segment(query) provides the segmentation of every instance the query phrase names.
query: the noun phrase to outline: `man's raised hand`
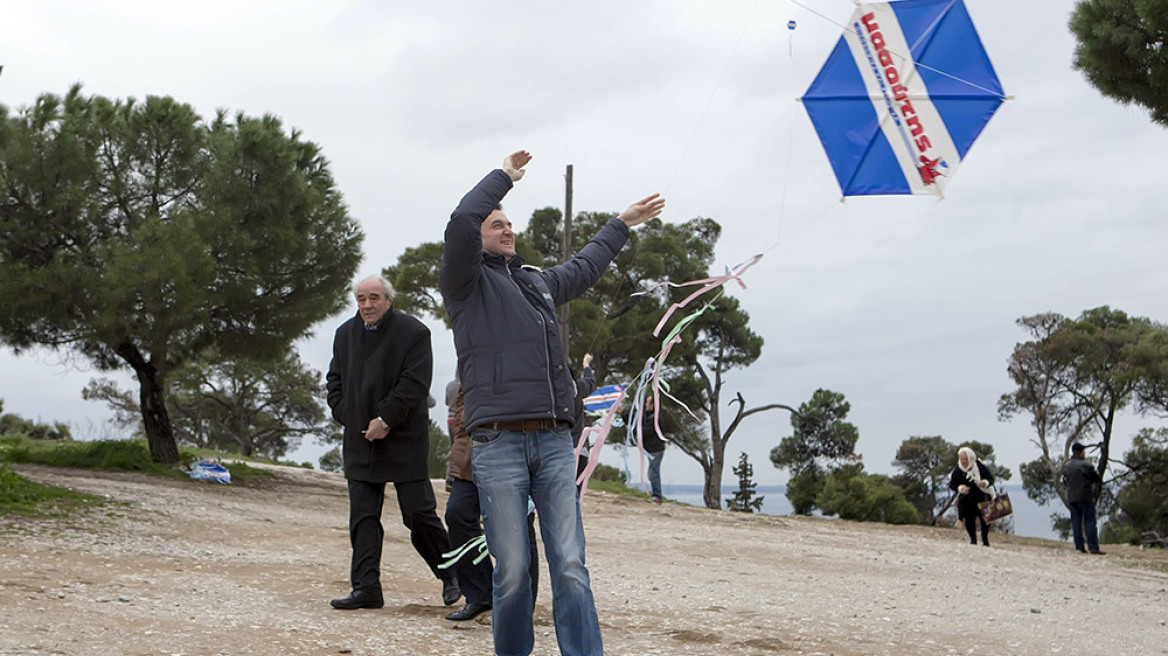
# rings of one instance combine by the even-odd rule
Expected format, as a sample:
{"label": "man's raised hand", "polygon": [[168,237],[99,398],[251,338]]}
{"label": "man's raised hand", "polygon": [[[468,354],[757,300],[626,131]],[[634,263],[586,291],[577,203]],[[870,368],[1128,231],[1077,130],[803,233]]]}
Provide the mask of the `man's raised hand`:
{"label": "man's raised hand", "polygon": [[636,202],[623,211],[618,218],[630,228],[641,224],[650,219],[660,215],[665,205],[665,199],[658,194],[653,194]]}
{"label": "man's raised hand", "polygon": [[525,172],[524,167],[532,160],[532,156],[527,150],[519,150],[507,156],[503,161],[502,170],[509,175],[513,182],[517,182],[524,176]]}

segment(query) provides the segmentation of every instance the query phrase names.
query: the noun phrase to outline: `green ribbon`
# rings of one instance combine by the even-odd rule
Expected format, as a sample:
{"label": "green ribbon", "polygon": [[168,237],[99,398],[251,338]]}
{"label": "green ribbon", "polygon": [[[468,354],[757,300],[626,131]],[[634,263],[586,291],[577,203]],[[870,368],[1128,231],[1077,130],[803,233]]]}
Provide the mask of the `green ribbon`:
{"label": "green ribbon", "polygon": [[473,565],[477,565],[489,555],[485,535],[479,535],[469,540],[464,544],[453,551],[442,554],[443,558],[449,559],[436,566],[440,569],[447,569],[454,566],[460,559],[477,549],[479,553],[472,562]]}

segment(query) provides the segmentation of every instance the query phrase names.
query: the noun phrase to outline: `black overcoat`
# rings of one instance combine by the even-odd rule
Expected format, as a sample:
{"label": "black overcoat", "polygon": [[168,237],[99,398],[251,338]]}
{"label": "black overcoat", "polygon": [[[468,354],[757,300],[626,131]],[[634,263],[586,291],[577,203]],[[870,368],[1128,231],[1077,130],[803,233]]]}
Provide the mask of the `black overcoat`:
{"label": "black overcoat", "polygon": [[[428,479],[429,421],[427,401],[432,378],[432,351],[429,329],[417,319],[391,308],[381,319],[376,330],[367,330],[359,314],[343,323],[335,333],[332,358],[326,378],[327,401],[334,418],[344,425],[342,452],[345,478],[369,482],[403,482]],[[368,442],[362,433],[375,416],[382,417],[389,426],[389,435],[383,439]]]}
{"label": "black overcoat", "polygon": [[[992,500],[991,495],[976,486],[976,484],[960,466],[955,466],[951,474],[949,486],[952,491],[957,492],[960,485],[966,485],[971,489],[966,495],[959,495],[957,505],[959,520],[967,517],[980,515],[979,502]],[[993,485],[995,480],[991,471],[982,461],[978,460],[977,465],[980,477],[987,482],[989,486]]]}

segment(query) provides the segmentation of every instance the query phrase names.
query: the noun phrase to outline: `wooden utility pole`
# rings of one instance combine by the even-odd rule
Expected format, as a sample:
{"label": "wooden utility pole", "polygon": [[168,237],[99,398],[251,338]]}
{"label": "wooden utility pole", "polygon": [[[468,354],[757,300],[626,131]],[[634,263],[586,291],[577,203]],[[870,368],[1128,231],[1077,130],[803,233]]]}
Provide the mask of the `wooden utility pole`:
{"label": "wooden utility pole", "polygon": [[[572,208],[573,186],[573,165],[568,164],[566,168],[565,205],[563,220],[562,262],[566,262],[571,258],[572,239],[572,222],[573,212]],[[570,311],[570,303],[566,303],[560,307],[559,324],[562,351],[566,362],[570,362],[569,341]]]}

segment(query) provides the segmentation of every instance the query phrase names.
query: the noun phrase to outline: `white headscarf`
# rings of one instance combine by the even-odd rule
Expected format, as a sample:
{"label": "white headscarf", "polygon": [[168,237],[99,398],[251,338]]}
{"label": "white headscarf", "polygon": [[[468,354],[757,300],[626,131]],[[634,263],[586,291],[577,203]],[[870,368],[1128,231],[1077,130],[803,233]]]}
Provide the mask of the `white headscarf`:
{"label": "white headscarf", "polygon": [[[971,488],[976,489],[981,489],[981,480],[978,464],[978,460],[974,451],[968,447],[961,447],[958,452],[958,466],[972,482]],[[968,466],[962,466],[960,455],[965,453]]]}

